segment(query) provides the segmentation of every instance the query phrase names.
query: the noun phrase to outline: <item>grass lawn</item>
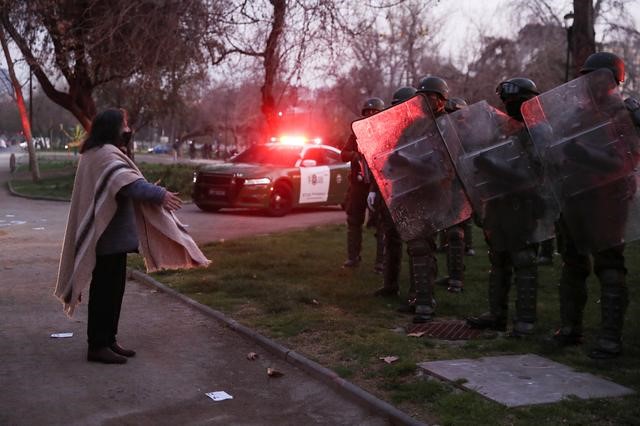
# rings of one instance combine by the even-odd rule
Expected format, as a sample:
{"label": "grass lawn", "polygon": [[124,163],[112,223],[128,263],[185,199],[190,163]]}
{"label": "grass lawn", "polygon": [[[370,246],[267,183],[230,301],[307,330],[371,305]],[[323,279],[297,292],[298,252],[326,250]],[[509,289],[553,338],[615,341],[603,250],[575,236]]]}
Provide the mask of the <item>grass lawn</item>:
{"label": "grass lawn", "polygon": [[[77,160],[44,160],[40,159],[39,164],[41,175],[41,181],[37,183],[32,182],[30,173],[28,169],[28,164],[20,164],[12,181],[13,189],[18,193],[30,196],[43,196],[67,199],[71,198]],[[195,166],[183,164],[158,164],[142,162],[137,165],[149,182],[155,182],[173,192],[179,192],[182,199],[186,201],[191,200],[192,180]]]}
{"label": "grass lawn", "polygon": [[[580,371],[590,372],[640,391],[640,338],[636,280],[639,271],[640,245],[631,243],[627,250],[628,278],[631,296],[625,331],[625,355],[617,360],[607,362],[590,360],[585,353],[599,325],[598,282],[591,277],[589,283],[590,292],[585,321],[587,335],[591,340],[584,346],[556,351],[543,341],[558,322],[557,283],[559,275],[559,258],[555,258],[555,267],[540,267],[539,311],[538,333],[529,340],[513,340],[501,337],[456,343],[404,336],[402,329],[412,318],[394,311],[401,300],[386,300],[372,297],[371,293],[381,285],[381,276],[373,274],[374,238],[369,230],[365,236],[363,262],[357,270],[345,270],[340,267],[345,255],[346,230],[344,226],[328,226],[283,234],[255,237],[206,245],[203,250],[214,263],[207,269],[153,274],[156,279],[200,302],[219,310],[287,346],[332,369],[342,376],[423,421],[445,425],[494,425],[589,424],[606,425],[637,424],[640,417],[640,400],[639,396],[585,401],[575,399],[556,404],[512,409],[505,408],[478,395],[420,375],[415,364],[424,361],[510,354],[535,353],[571,366]],[[464,294],[452,294],[437,288],[438,314],[439,318],[460,318],[487,310],[486,296],[488,265],[486,249],[479,230],[474,228],[476,257],[466,257],[466,278]],[[408,269],[405,256],[401,279],[401,291],[408,289]],[[399,356],[399,362],[385,365],[378,357],[388,355]],[[440,271],[445,269],[444,256],[439,254]],[[142,269],[141,259],[136,257],[131,264]]]}

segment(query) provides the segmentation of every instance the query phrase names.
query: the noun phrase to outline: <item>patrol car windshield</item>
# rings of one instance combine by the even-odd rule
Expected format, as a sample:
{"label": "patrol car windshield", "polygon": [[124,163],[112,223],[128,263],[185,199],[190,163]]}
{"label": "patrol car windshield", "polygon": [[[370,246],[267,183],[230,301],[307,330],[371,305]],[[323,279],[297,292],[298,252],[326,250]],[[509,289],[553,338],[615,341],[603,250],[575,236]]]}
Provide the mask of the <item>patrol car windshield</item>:
{"label": "patrol car windshield", "polygon": [[235,163],[264,164],[285,167],[294,167],[301,154],[302,147],[289,145],[277,145],[256,145],[252,146],[231,159],[230,162]]}

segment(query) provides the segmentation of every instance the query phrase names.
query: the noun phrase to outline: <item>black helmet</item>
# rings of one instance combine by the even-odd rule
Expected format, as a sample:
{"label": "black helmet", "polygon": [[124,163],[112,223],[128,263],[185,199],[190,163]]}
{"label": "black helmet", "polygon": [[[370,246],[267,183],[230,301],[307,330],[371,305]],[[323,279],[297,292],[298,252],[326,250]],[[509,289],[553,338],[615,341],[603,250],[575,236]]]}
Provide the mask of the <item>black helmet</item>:
{"label": "black helmet", "polygon": [[585,74],[600,68],[607,68],[613,73],[618,84],[624,81],[625,74],[624,63],[620,57],[610,52],[597,52],[589,56],[580,70],[580,74]]}
{"label": "black helmet", "polygon": [[449,99],[448,99],[445,105],[445,110],[450,113],[461,109],[469,105],[467,103],[463,98],[457,97],[453,97]]}
{"label": "black helmet", "polygon": [[429,76],[422,79],[419,84],[417,92],[433,92],[441,95],[443,99],[447,100],[449,97],[449,89],[447,84],[445,80],[439,77],[433,76]]}
{"label": "black helmet", "polygon": [[366,100],[363,105],[361,110],[363,114],[367,110],[373,110],[378,112],[382,111],[385,107],[384,102],[382,99],[375,97]]}
{"label": "black helmet", "polygon": [[394,92],[392,98],[391,105],[395,105],[402,102],[407,100],[415,95],[417,91],[414,87],[406,86],[398,89]]}
{"label": "black helmet", "polygon": [[534,82],[528,78],[516,77],[504,81],[499,84],[496,89],[496,92],[502,100],[512,96],[523,98],[527,98],[527,99],[539,94],[539,92]]}

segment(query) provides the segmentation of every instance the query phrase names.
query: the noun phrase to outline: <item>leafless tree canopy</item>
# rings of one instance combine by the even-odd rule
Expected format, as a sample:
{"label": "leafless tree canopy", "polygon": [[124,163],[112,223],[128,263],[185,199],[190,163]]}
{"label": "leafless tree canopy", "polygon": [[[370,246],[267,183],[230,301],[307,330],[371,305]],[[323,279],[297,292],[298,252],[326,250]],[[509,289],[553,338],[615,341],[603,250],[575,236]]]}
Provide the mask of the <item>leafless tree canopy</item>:
{"label": "leafless tree canopy", "polygon": [[[564,83],[568,63],[572,77],[585,57],[594,50],[613,50],[627,61],[627,80],[623,88],[628,94],[638,93],[640,34],[626,11],[630,0],[544,0],[529,2],[504,0],[511,16],[512,35],[499,37],[479,32],[467,36],[471,43],[451,58],[442,55],[441,43],[450,35],[443,32],[447,17],[438,11],[452,3],[433,0],[368,0],[362,3],[348,0],[117,0],[0,0],[2,25],[31,68],[46,96],[73,114],[84,127],[88,127],[97,109],[111,104],[128,108],[137,129],[158,129],[176,140],[201,133],[231,143],[249,144],[275,131],[279,112],[306,109],[325,124],[327,139],[338,145],[349,129],[349,121],[356,117],[362,101],[374,95],[388,100],[395,89],[405,85],[417,85],[422,76],[437,75],[447,79],[453,95],[475,102],[484,99],[496,104],[495,87],[502,80],[516,75],[533,79],[542,91]],[[458,28],[457,38],[475,29],[471,26]],[[571,11],[573,19],[564,19]]]}

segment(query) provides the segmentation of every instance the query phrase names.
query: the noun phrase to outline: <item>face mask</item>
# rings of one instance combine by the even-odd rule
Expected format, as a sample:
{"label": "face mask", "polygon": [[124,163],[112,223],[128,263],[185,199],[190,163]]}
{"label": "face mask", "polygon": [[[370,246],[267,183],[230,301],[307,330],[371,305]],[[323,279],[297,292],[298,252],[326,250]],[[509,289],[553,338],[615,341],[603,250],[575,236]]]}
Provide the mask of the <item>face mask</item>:
{"label": "face mask", "polygon": [[120,144],[121,146],[125,146],[129,145],[132,136],[132,132],[129,130],[123,132],[120,137]]}
{"label": "face mask", "polygon": [[506,102],[505,107],[508,115],[512,117],[512,118],[521,119],[522,117],[520,108],[522,103],[517,101]]}

